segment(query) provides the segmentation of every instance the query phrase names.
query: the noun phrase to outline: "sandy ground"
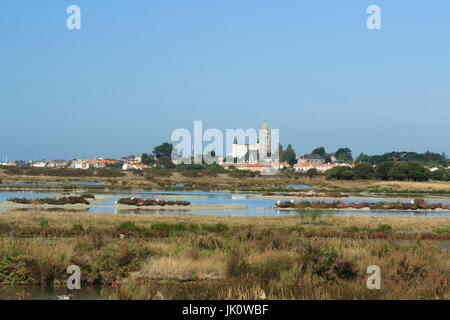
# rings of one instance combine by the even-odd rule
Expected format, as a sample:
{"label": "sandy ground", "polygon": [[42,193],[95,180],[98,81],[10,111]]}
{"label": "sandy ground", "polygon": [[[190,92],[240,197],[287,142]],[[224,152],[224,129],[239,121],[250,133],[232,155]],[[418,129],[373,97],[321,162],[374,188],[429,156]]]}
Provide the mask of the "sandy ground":
{"label": "sandy ground", "polygon": [[38,205],[34,204],[21,204],[9,201],[6,201],[0,204],[5,209],[32,209],[36,208],[45,209],[64,209],[79,210],[83,210],[88,208],[92,206],[91,205],[81,204],[72,204],[58,205],[42,204]]}

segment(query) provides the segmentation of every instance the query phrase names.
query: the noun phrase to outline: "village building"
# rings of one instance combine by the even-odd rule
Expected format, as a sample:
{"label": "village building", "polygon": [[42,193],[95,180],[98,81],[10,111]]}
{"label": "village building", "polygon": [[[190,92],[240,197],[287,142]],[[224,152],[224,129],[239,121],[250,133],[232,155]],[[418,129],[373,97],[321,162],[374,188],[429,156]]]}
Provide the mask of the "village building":
{"label": "village building", "polygon": [[72,162],[71,167],[77,169],[89,169],[89,161],[87,160],[75,160],[73,161]]}
{"label": "village building", "polygon": [[300,156],[299,155],[297,163],[299,164],[303,164],[303,163],[315,165],[323,164],[325,163],[325,159],[320,155],[316,154],[305,154]]}
{"label": "village building", "polygon": [[263,163],[267,163],[270,161],[271,151],[271,135],[270,130],[265,120],[259,132],[259,137],[257,140],[256,144],[239,144],[236,137],[234,140],[232,147],[231,157],[234,159],[237,159],[237,163],[245,163],[252,164]]}

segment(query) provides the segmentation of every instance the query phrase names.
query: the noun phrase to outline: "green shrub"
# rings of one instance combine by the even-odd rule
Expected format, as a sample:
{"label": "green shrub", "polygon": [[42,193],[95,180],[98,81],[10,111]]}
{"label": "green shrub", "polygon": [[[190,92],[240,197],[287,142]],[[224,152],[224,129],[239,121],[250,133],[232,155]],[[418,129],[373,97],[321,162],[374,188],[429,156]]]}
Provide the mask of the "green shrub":
{"label": "green shrub", "polygon": [[445,234],[450,233],[450,227],[448,226],[444,226],[446,227],[440,227],[433,230],[434,233],[441,234]]}
{"label": "green shrub", "polygon": [[10,198],[6,200],[8,201],[20,204],[31,204],[32,202],[32,200],[31,199],[23,198]]}
{"label": "green shrub", "polygon": [[72,226],[72,230],[74,231],[78,231],[80,232],[84,231],[83,225],[81,223],[79,224],[75,224]]}
{"label": "green shrub", "polygon": [[247,276],[249,271],[249,265],[247,259],[245,255],[241,249],[232,249],[230,252],[227,260],[226,269],[227,276],[233,278],[238,278]]}
{"label": "green shrub", "polygon": [[393,230],[392,226],[391,226],[387,224],[379,224],[376,229],[377,232],[381,232],[386,233],[392,232]]}
{"label": "green shrub", "polygon": [[354,269],[354,263],[351,261],[347,259],[343,258],[337,258],[334,263],[333,266],[333,271],[335,275],[339,278],[345,279],[347,280],[355,278],[357,275],[356,271]]}
{"label": "green shrub", "polygon": [[294,232],[300,232],[298,233],[306,231],[305,227],[301,226],[294,226],[289,229]]}
{"label": "green shrub", "polygon": [[359,232],[361,230],[356,226],[352,226],[348,227],[343,227],[342,229],[344,232],[355,233]]}
{"label": "green shrub", "polygon": [[74,248],[75,252],[81,251],[84,252],[88,252],[94,250],[99,250],[103,245],[104,244],[103,237],[101,234],[92,234],[87,237],[79,238],[78,238],[76,243],[75,244]]}
{"label": "green shrub", "polygon": [[122,222],[116,229],[117,231],[126,233],[127,232],[132,232],[139,231],[142,229],[133,222],[129,221],[124,221],[126,222]]}
{"label": "green shrub", "polygon": [[40,219],[39,222],[41,227],[43,228],[47,228],[49,225],[49,221],[45,219]]}
{"label": "green shrub", "polygon": [[210,225],[204,225],[202,226],[205,231],[219,233],[223,234],[224,233],[229,230],[229,226],[225,224],[221,223],[216,223],[218,224]]}
{"label": "green shrub", "polygon": [[160,222],[158,223],[154,223],[152,224],[150,229],[153,231],[158,231],[164,233],[168,235],[176,235],[185,232],[191,232],[195,233],[199,231],[200,228],[198,224],[190,223],[170,223]]}

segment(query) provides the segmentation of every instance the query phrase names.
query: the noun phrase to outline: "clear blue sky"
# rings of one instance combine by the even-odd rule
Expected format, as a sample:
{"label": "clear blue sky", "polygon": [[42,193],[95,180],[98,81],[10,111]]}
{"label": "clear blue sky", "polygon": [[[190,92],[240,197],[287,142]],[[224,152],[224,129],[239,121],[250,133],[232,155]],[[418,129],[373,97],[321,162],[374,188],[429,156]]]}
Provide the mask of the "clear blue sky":
{"label": "clear blue sky", "polygon": [[[351,147],[355,156],[361,152],[372,154],[397,150],[450,152],[450,40],[450,2],[445,0],[426,1],[336,0],[323,1],[277,0],[157,0],[128,1],[84,0],[42,0],[36,1],[0,0],[0,108],[1,112],[0,157],[7,155],[9,159],[42,159],[78,157],[114,157],[150,151],[160,142],[170,140],[171,132],[178,127],[193,130],[193,120],[203,120],[204,128],[259,128],[265,118],[271,128],[279,128],[281,144],[291,143],[298,154],[310,152],[314,147],[324,145],[329,152],[342,146]],[[371,3],[381,6],[382,31],[369,31],[366,27],[366,9]],[[81,7],[82,30],[66,29],[67,8],[71,3]]]}

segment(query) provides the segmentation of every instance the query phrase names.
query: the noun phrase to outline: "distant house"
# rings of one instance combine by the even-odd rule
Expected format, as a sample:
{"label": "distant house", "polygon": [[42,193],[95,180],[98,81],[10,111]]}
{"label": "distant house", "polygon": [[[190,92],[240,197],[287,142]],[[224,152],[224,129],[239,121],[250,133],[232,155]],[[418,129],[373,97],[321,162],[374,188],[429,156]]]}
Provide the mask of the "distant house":
{"label": "distant house", "polygon": [[149,168],[149,166],[144,164],[140,164],[135,162],[125,162],[122,167],[122,170],[131,170],[133,169],[138,170],[142,170],[146,168]]}
{"label": "distant house", "polygon": [[49,166],[49,162],[43,161],[37,161],[33,163],[32,166],[32,167],[43,168],[47,167]]}
{"label": "distant house", "polygon": [[298,164],[302,164],[305,163],[318,165],[319,164],[323,164],[325,163],[325,159],[320,155],[316,154],[303,154],[305,155],[300,155],[297,162]]}
{"label": "distant house", "polygon": [[347,164],[331,164],[327,163],[327,164],[324,163],[320,164],[302,163],[298,163],[294,165],[294,170],[297,171],[301,171],[305,172],[309,170],[310,169],[315,169],[321,172],[324,172],[328,170],[337,166],[351,166]]}
{"label": "distant house", "polygon": [[127,162],[132,162],[141,163],[142,159],[142,158],[140,154],[135,154],[137,155],[133,155],[122,157],[121,160]]}
{"label": "distant house", "polygon": [[306,171],[312,168],[312,165],[309,163],[296,163],[298,164],[294,164],[294,170],[297,171]]}
{"label": "distant house", "polygon": [[133,169],[142,170],[149,167],[150,166],[148,166],[144,164],[134,164],[133,167]]}
{"label": "distant house", "polygon": [[117,163],[119,161],[114,160],[110,160],[98,159],[96,160],[92,160],[88,161],[89,167],[92,168],[104,168],[108,165]]}
{"label": "distant house", "polygon": [[85,160],[75,160],[77,161],[72,161],[71,167],[77,169],[89,169],[89,161]]}
{"label": "distant house", "polygon": [[17,160],[19,161],[14,161],[10,162],[13,163],[11,164],[17,167],[26,167],[30,166],[31,162],[24,161],[22,160]]}
{"label": "distant house", "polygon": [[51,161],[51,165],[56,168],[64,168],[68,166],[68,161],[64,160],[53,160],[55,161]]}
{"label": "distant house", "polygon": [[330,157],[332,162],[334,163],[338,162],[338,160],[335,155],[335,153],[331,153]]}
{"label": "distant house", "polygon": [[126,163],[123,163],[122,168],[122,170],[131,170],[132,168],[132,164],[128,163],[124,162]]}
{"label": "distant house", "polygon": [[230,169],[231,165],[232,166],[239,170],[245,170],[257,172],[262,172],[264,168],[268,167],[267,166],[263,164],[257,163],[253,164],[245,163],[238,163],[234,164],[226,163],[222,163],[221,166],[226,169]]}
{"label": "distant house", "polygon": [[285,168],[289,168],[290,167],[289,163],[285,162],[281,162],[277,164],[279,165],[278,166],[280,170]]}

